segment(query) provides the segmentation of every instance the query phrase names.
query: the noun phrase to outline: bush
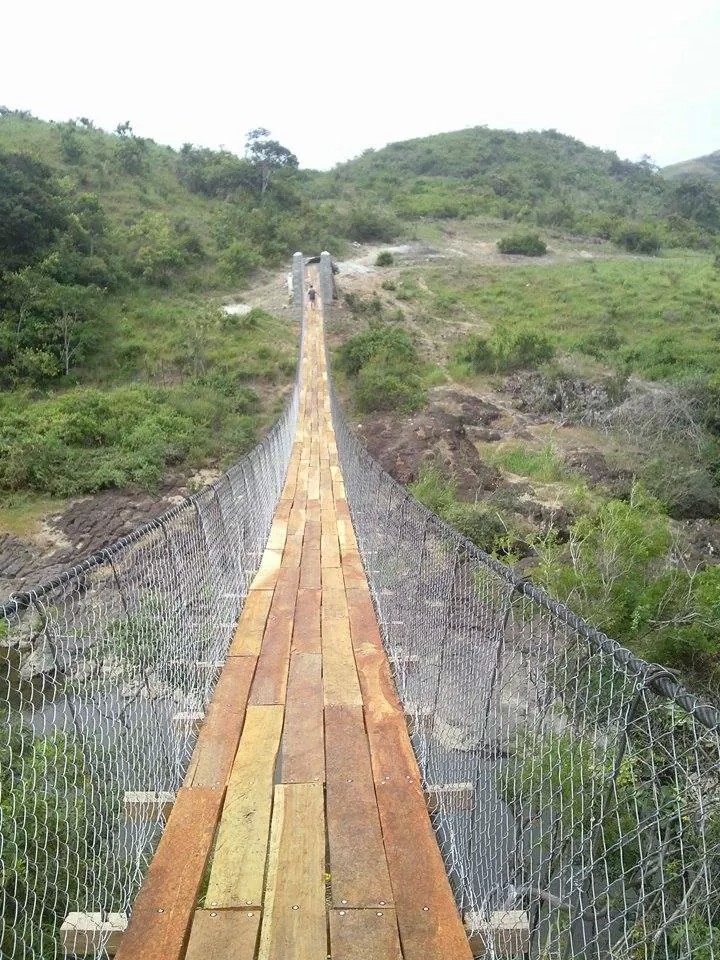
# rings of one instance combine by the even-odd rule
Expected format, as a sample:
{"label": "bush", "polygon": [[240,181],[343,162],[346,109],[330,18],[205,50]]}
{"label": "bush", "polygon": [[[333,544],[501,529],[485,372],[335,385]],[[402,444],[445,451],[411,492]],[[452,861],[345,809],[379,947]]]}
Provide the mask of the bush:
{"label": "bush", "polygon": [[376,266],[380,267],[391,266],[394,262],[393,254],[389,251],[385,250],[378,253],[375,263]]}
{"label": "bush", "polygon": [[338,367],[350,376],[358,375],[362,367],[373,360],[384,357],[392,367],[416,364],[418,359],[416,349],[408,334],[403,330],[396,327],[383,325],[372,328],[364,333],[356,335],[344,343],[340,349]]}
{"label": "bush", "polygon": [[612,238],[614,242],[630,252],[652,255],[657,254],[661,248],[661,240],[657,228],[651,223],[640,223],[634,224],[630,223],[624,225],[616,231]]}
{"label": "bush", "polygon": [[338,367],[350,376],[355,378],[355,400],[357,408],[364,412],[396,409],[409,412],[419,408],[425,401],[425,392],[418,369],[419,360],[415,346],[406,332],[396,326],[378,325],[349,339],[339,350]]}
{"label": "bush", "polygon": [[603,330],[587,335],[580,340],[577,345],[578,350],[598,360],[604,359],[608,353],[618,349],[624,342],[613,325]]}
{"label": "bush", "polygon": [[504,254],[518,254],[528,256],[541,256],[547,254],[547,246],[538,234],[532,233],[517,233],[503,238],[497,242],[497,246],[499,251]]}
{"label": "bush", "polygon": [[508,372],[537,366],[550,360],[555,354],[555,348],[551,341],[543,334],[521,328],[512,331],[499,333],[490,339],[472,335],[458,348],[457,357],[462,363],[468,364],[474,373],[493,373]]}

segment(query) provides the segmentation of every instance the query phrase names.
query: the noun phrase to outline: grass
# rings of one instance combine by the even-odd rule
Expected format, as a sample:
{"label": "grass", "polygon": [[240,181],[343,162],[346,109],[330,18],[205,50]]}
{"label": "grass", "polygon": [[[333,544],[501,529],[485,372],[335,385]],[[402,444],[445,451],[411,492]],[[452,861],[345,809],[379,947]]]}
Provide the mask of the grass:
{"label": "grass", "polygon": [[5,496],[0,502],[0,532],[23,538],[30,537],[38,531],[38,526],[42,518],[52,514],[61,512],[66,507],[66,500],[39,496],[24,492]]}
{"label": "grass", "polygon": [[715,374],[720,369],[720,274],[709,255],[689,254],[671,258],[626,258],[561,265],[512,268],[489,267],[471,271],[464,267],[427,272],[426,279],[436,300],[450,310],[460,305],[481,324],[489,324],[495,331],[507,331],[520,326],[551,335],[561,350],[599,357],[612,366],[653,379],[688,379],[695,375]]}
{"label": "grass", "polygon": [[499,447],[495,445],[488,445],[483,451],[483,457],[488,463],[514,474],[543,482],[555,482],[568,480],[572,477],[570,473],[559,458],[553,445],[548,444],[538,451],[530,450],[526,447],[518,444],[510,444]]}

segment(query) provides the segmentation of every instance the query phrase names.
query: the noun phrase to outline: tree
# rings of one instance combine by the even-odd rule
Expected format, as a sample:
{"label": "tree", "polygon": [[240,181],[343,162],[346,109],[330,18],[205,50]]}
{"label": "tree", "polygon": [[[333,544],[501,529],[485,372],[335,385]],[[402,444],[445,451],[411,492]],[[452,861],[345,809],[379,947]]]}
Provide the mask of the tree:
{"label": "tree", "polygon": [[0,149],[0,273],[19,269],[39,259],[61,230],[67,227],[69,211],[69,206],[48,166],[26,155],[17,153],[6,153]]}
{"label": "tree", "polygon": [[263,197],[269,186],[271,177],[274,172],[283,168],[297,169],[298,165],[297,157],[287,148],[281,145],[278,141],[270,139],[270,131],[264,128],[257,128],[248,132],[246,143],[246,157],[258,170],[260,174],[260,192]]}

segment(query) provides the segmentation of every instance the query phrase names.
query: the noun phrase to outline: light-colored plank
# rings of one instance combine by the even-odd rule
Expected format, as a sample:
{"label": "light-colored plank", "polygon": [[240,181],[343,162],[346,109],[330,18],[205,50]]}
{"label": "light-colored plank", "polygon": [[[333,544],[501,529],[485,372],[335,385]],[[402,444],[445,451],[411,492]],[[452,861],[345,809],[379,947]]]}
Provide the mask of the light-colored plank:
{"label": "light-colored plank", "polygon": [[380,907],[392,904],[393,898],[383,842],[362,707],[328,705],[325,709],[325,722],[328,840],[333,907]]}
{"label": "light-colored plank", "polygon": [[251,590],[257,590],[271,588],[275,586],[277,575],[281,565],[282,555],[282,550],[276,550],[266,549],[263,554],[260,566],[251,586]]}
{"label": "light-colored plank", "polygon": [[261,906],[271,813],[274,774],[283,721],[283,707],[279,705],[248,707],[243,733],[228,784],[225,803],[218,833],[205,903],[206,907],[240,908]]}
{"label": "light-colored plank", "polygon": [[300,579],[299,586],[303,589],[321,589],[321,555],[319,550],[311,548],[306,549],[304,545],[300,571]]}
{"label": "light-colored plank", "polygon": [[325,704],[362,705],[362,698],[350,636],[349,624],[347,620],[333,620],[323,617],[322,626],[323,678]]}
{"label": "light-colored plank", "polygon": [[346,592],[344,588],[338,589],[324,588],[322,594],[322,618],[331,620],[348,619],[348,606]]}
{"label": "light-colored plank", "polygon": [[259,656],[262,638],[273,597],[273,589],[251,589],[245,601],[229,652],[229,656]]}
{"label": "light-colored plank", "polygon": [[377,909],[329,910],[330,942],[332,960],[402,960],[402,956],[396,918],[394,910],[388,907]]}
{"label": "light-colored plank", "polygon": [[267,960],[287,960],[291,958],[321,960],[327,956],[327,944],[325,898],[325,834],[323,788],[321,784],[281,784],[276,787],[276,793],[283,793],[282,803],[275,808],[282,814],[282,822],[279,826],[279,840],[267,948]]}
{"label": "light-colored plank", "polygon": [[319,653],[300,653],[292,654],[288,682],[285,721],[283,730],[281,780],[286,783],[313,782],[323,782],[325,778],[325,762],[323,716],[322,658]]}
{"label": "light-colored plank", "polygon": [[261,914],[259,910],[205,910],[196,911],[193,922],[185,960],[253,960],[256,951]]}
{"label": "light-colored plank", "polygon": [[338,567],[323,567],[321,573],[321,581],[323,591],[339,591],[344,593],[345,589],[345,582],[343,576],[342,568]]}

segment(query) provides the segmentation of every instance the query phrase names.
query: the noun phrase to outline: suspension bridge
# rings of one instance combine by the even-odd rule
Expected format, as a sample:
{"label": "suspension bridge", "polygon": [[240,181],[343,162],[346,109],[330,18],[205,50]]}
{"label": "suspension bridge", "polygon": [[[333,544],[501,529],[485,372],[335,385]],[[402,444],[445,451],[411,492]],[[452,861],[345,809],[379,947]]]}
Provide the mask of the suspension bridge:
{"label": "suspension bridge", "polygon": [[348,429],[328,378],[323,326],[332,321],[333,279],[329,254],[311,276],[321,292],[316,308],[303,304],[308,271],[298,253],[293,266],[295,306],[302,333],[296,386],[284,414],[263,443],[209,488],[49,583],[13,598],[0,609],[3,726],[0,819],[3,870],[0,951],[3,957],[117,956],[120,960],[252,960],[462,960],[473,956],[600,959],[720,958],[720,715],[680,686],[671,673],[635,657],[430,514],[374,462]]}

